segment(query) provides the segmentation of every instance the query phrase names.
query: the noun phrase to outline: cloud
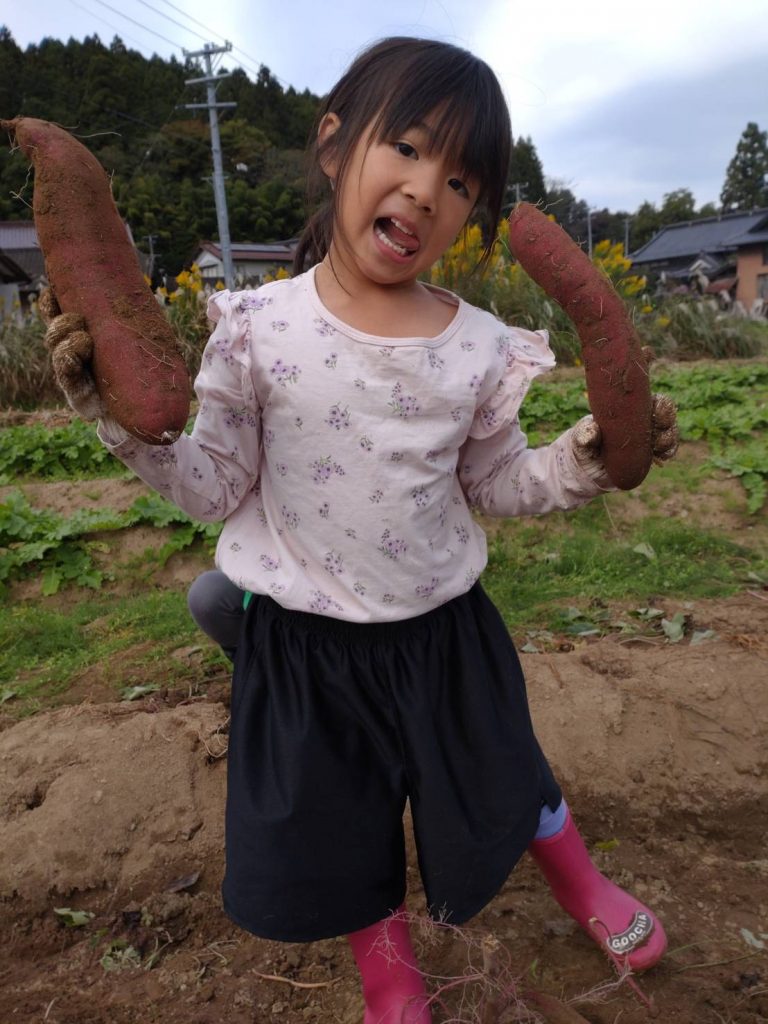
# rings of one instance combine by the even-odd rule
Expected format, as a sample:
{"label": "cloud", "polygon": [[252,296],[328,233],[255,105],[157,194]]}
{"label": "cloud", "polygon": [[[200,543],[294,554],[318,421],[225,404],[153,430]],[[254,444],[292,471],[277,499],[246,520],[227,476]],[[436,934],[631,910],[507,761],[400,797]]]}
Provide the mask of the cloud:
{"label": "cloud", "polygon": [[672,73],[628,86],[583,110],[580,116],[541,132],[533,139],[548,175],[571,181],[574,192],[596,206],[634,210],[645,199],[659,204],[663,194],[681,187],[691,188],[699,204],[718,200],[728,164],[733,155],[740,136],[749,121],[766,122],[765,98],[768,94],[768,62],[762,53],[720,66],[713,66],[684,78]]}

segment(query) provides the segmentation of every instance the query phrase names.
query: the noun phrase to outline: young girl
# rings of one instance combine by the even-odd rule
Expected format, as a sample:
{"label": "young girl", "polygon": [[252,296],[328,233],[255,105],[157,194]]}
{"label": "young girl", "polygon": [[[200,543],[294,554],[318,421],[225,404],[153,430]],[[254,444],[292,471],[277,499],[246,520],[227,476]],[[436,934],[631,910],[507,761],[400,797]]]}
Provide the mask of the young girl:
{"label": "young girl", "polygon": [[[144,446],[102,415],[98,435],[137,474],[195,518],[226,521],[217,549],[217,569],[193,588],[194,614],[234,657],[226,819],[225,911],[258,937],[301,942],[347,934],[362,976],[367,1023],[430,1020],[424,986],[403,920],[387,920],[405,897],[403,806],[410,801],[420,868],[430,912],[460,925],[488,904],[526,848],[542,868],[559,902],[599,944],[639,970],[654,965],[666,948],[662,927],[651,911],[603,877],[592,865],[532,730],[519,662],[505,626],[478,581],[486,562],[486,541],[469,508],[504,517],[574,508],[611,487],[599,459],[599,429],[589,417],[544,448],[528,449],[517,413],[531,380],[555,364],[544,333],[513,328],[420,279],[472,217],[482,222],[491,241],[504,197],[511,134],[506,104],[492,71],[469,53],[440,42],[398,37],[375,44],[358,58],[325,100],[319,121],[312,176],[325,184],[327,200],[300,239],[295,276],[249,292],[217,294],[208,304],[214,327],[196,384],[200,407],[193,431],[166,448]],[[55,319],[49,334],[59,378],[77,409],[94,416],[101,412],[87,370],[89,343],[75,317]],[[656,455],[669,458],[675,447],[674,416],[657,406]],[[385,927],[394,956],[384,957],[374,949]]]}

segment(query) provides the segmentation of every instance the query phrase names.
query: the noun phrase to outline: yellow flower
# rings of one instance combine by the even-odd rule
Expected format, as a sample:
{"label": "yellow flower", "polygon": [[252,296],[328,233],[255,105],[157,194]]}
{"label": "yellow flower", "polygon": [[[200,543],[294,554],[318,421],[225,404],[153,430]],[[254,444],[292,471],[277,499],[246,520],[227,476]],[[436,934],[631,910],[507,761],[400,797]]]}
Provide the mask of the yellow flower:
{"label": "yellow flower", "polygon": [[650,305],[645,304],[647,305],[642,306],[641,311],[644,314],[648,314],[653,312],[653,307]]}
{"label": "yellow flower", "polygon": [[658,326],[662,328],[666,328],[671,322],[670,318],[662,315],[658,317],[656,322]]}
{"label": "yellow flower", "polygon": [[225,289],[225,285],[224,284],[221,280],[217,280],[214,287],[216,291],[224,290]]}

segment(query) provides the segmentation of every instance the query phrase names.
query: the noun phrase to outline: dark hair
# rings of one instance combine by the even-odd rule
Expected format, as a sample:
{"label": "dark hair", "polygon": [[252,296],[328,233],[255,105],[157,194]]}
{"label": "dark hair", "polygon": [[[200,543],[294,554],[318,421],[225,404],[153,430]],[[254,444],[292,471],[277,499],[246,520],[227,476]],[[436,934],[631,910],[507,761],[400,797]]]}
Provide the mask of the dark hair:
{"label": "dark hair", "polygon": [[[322,260],[329,249],[338,198],[348,163],[366,128],[373,123],[372,141],[380,141],[394,138],[435,114],[433,147],[439,151],[447,148],[457,153],[463,174],[478,180],[479,192],[476,209],[486,242],[481,264],[490,256],[504,199],[511,149],[511,126],[505,99],[493,71],[481,60],[465,50],[444,42],[406,37],[393,37],[379,41],[360,54],[322,103],[308,153],[307,203],[312,210],[329,185],[321,165],[321,158],[332,153],[337,163],[336,190],[312,215],[301,236],[294,258],[293,270],[295,274]],[[335,113],[341,122],[337,131],[320,147],[316,131],[325,114]]]}

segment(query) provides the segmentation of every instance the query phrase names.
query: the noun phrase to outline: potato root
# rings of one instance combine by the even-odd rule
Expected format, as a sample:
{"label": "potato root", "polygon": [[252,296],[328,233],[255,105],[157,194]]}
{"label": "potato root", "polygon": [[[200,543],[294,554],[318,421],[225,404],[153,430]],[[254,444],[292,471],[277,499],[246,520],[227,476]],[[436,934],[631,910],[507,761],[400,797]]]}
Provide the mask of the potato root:
{"label": "potato root", "polygon": [[0,123],[35,167],[33,210],[39,243],[44,255],[48,279],[61,312],[81,315],[94,342],[93,375],[104,407],[130,434],[146,443],[160,445],[172,443],[182,431],[189,415],[190,381],[174,332],[146,283],[123,222],[113,200],[109,177],[93,154],[63,128],[43,120],[21,117]]}
{"label": "potato root", "polygon": [[513,255],[532,279],[557,301],[574,324],[580,340],[590,407],[602,433],[601,456],[610,480],[620,489],[632,489],[644,479],[652,464],[652,401],[647,362],[626,306],[611,284],[573,240],[557,225],[531,204],[519,203],[509,217],[509,245]]}

